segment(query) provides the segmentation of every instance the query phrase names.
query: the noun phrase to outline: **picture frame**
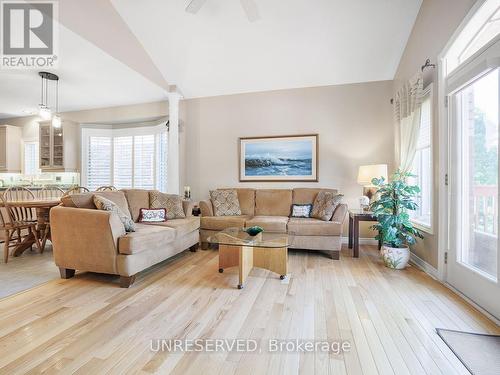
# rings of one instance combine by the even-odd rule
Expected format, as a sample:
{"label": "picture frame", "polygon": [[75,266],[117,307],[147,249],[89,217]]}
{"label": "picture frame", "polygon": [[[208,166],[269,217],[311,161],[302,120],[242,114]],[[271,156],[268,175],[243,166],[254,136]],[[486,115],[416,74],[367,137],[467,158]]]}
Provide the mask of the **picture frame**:
{"label": "picture frame", "polygon": [[292,182],[318,182],[319,148],[319,138],[318,134],[307,134],[303,135],[266,136],[260,137],[239,137],[239,182],[281,182],[285,181]]}

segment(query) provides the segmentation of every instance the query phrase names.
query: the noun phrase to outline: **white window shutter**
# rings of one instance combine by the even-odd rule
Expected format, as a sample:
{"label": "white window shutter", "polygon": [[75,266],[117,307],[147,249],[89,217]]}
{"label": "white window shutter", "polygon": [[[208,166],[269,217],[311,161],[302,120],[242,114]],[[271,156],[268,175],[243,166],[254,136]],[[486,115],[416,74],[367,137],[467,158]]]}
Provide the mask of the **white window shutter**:
{"label": "white window shutter", "polygon": [[89,140],[87,164],[87,186],[90,190],[94,190],[101,186],[111,185],[111,167],[112,145],[112,138],[103,136],[90,136]]}
{"label": "white window shutter", "polygon": [[155,134],[134,136],[134,173],[133,184],[134,188],[143,189],[155,189],[155,182],[155,137]]}
{"label": "white window shutter", "polygon": [[112,185],[119,189],[129,188],[146,189],[157,189],[163,192],[167,191],[167,167],[168,133],[164,126],[159,126],[110,130],[105,132],[101,129],[85,129],[84,138],[83,166],[82,170],[85,175],[87,187],[92,190],[105,185]]}
{"label": "white window shutter", "polygon": [[113,184],[117,189],[132,188],[133,164],[133,136],[124,136],[122,137],[115,137],[113,140]]}

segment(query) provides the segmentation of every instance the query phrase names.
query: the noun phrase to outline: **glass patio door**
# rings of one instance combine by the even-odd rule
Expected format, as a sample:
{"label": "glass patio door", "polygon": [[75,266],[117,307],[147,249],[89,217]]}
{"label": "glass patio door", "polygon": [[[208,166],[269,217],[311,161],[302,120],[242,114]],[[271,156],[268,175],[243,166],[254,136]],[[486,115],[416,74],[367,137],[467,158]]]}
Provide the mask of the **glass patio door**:
{"label": "glass patio door", "polygon": [[450,168],[449,172],[450,210],[449,222],[450,228],[450,245],[448,257],[447,282],[494,316],[500,319],[499,222],[498,204],[499,200],[499,87],[500,77],[498,64],[493,57],[499,58],[499,42],[489,48],[487,55],[478,56],[477,65],[472,60],[470,68],[458,73],[461,77],[455,81],[456,90],[449,94],[450,142]]}

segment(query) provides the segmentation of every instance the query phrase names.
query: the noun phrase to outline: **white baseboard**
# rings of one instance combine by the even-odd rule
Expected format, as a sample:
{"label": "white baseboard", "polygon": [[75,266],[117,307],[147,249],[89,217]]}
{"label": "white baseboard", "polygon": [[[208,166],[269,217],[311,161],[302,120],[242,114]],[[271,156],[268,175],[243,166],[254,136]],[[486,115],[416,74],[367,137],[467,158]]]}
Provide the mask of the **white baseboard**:
{"label": "white baseboard", "polygon": [[[362,245],[378,245],[378,241],[376,239],[372,238],[359,238],[359,244]],[[342,240],[342,244],[348,244],[348,237],[342,237],[341,242]]]}
{"label": "white baseboard", "polygon": [[412,252],[411,251],[410,258],[410,263],[414,265],[435,279],[439,281],[439,277],[438,270],[434,267],[422,259]]}
{"label": "white baseboard", "polygon": [[498,319],[493,315],[478,305],[473,301],[451,285],[446,282],[443,282],[442,284],[456,294],[467,302],[493,322],[497,325],[500,326],[500,320]]}

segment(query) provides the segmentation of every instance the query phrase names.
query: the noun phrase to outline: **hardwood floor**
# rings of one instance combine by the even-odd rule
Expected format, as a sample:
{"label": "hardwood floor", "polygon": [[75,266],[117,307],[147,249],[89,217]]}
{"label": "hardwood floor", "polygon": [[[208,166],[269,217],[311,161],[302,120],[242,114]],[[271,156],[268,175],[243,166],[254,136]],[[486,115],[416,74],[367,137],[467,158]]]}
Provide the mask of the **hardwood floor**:
{"label": "hardwood floor", "polygon": [[[55,280],[59,278],[59,274],[58,270],[54,265],[52,254],[52,248],[48,242],[45,250],[42,255],[34,247],[32,251],[28,250],[24,252],[21,256],[17,257],[10,256],[8,263],[3,263],[3,260],[0,260],[0,298],[2,298],[37,286],[51,280]],[[0,244],[0,252],[3,252],[3,244]]]}
{"label": "hardwood floor", "polygon": [[[319,253],[290,251],[289,262],[290,282],[281,281],[278,275],[258,269],[252,271],[244,289],[237,290],[238,272],[236,267],[219,274],[217,250],[186,252],[141,274],[130,289],[119,289],[118,278],[93,274],[77,274],[73,279],[52,281],[20,294],[0,300],[0,374],[43,373],[120,374],[124,373],[223,374],[413,374],[468,374],[466,370],[433,330],[438,327],[480,332],[500,333],[500,329],[477,311],[447,289],[412,266],[403,272],[386,269],[378,259],[375,247],[364,246],[359,260],[342,253],[341,261],[334,261]],[[265,341],[270,338],[288,339],[347,340],[353,346],[350,351],[339,355],[324,353],[246,353],[156,352],[151,350],[150,339],[186,339],[205,338],[247,338]]]}

